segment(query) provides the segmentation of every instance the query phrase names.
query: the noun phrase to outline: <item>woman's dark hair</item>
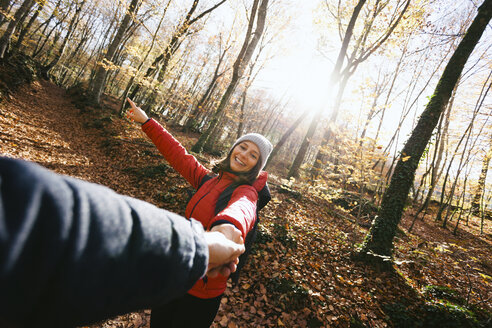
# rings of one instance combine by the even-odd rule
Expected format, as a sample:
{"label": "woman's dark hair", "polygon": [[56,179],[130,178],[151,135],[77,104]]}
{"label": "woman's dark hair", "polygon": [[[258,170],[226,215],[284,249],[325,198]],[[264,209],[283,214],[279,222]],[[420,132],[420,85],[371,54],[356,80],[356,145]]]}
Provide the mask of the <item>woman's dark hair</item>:
{"label": "woman's dark hair", "polygon": [[239,185],[243,184],[247,184],[252,185],[257,178],[261,170],[261,155],[259,156],[256,164],[250,171],[241,173],[233,172],[230,166],[230,160],[233,150],[237,145],[231,149],[226,157],[213,164],[212,172],[218,174],[222,171],[230,172],[235,174],[238,176],[238,180],[235,182]]}

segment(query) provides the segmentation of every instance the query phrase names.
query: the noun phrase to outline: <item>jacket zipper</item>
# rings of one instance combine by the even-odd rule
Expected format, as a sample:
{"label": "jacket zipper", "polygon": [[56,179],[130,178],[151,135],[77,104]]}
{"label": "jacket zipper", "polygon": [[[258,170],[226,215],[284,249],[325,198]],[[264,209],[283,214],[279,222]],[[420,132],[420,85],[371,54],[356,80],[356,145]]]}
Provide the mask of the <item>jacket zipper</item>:
{"label": "jacket zipper", "polygon": [[[192,209],[188,218],[189,219],[191,218],[194,211],[199,202],[207,195],[208,195],[213,188],[214,187],[212,187],[196,202]],[[202,279],[204,283],[203,287],[203,290],[205,290],[208,282],[208,277],[206,276],[205,275]],[[215,185],[216,186],[219,182],[222,176],[220,174]]]}
{"label": "jacket zipper", "polygon": [[[199,202],[207,195],[208,195],[213,188],[213,187],[209,189],[195,204],[192,209],[188,218],[189,219],[191,218],[194,211]],[[217,185],[219,182],[222,176],[223,175],[219,175],[219,176],[215,185]]]}

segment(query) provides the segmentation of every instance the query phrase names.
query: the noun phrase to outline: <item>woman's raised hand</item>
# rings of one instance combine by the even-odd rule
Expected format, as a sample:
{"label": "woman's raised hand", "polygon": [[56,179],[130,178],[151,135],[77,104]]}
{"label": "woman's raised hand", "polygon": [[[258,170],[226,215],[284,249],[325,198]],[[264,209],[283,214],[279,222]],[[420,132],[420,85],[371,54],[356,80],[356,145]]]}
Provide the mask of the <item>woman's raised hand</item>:
{"label": "woman's raised hand", "polygon": [[127,118],[133,121],[133,120],[141,124],[146,122],[148,120],[148,116],[147,115],[141,108],[136,106],[134,102],[128,98],[126,98],[129,103],[131,107],[128,111],[127,114]]}

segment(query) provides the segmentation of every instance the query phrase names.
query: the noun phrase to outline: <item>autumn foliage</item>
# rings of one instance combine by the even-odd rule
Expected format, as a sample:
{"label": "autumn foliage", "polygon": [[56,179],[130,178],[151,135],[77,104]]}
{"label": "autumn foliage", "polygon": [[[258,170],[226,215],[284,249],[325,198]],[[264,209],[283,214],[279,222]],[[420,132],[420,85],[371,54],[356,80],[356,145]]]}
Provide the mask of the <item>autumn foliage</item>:
{"label": "autumn foliage", "polygon": [[[480,327],[490,324],[490,293],[492,281],[491,223],[487,220],[486,233],[479,236],[478,218],[472,217],[467,225],[461,225],[457,237],[428,218],[418,221],[412,234],[404,231],[410,223],[413,210],[409,209],[400,226],[395,245],[395,271],[382,273],[352,260],[354,249],[361,242],[370,221],[370,209],[357,220],[358,199],[346,193],[333,194],[329,199],[312,190],[308,184],[283,180],[272,173],[271,187],[274,198],[262,212],[259,236],[249,263],[243,271],[238,285],[229,285],[213,327],[416,327],[421,326]],[[39,81],[23,86],[7,101],[0,103],[0,152],[5,155],[35,161],[55,171],[106,185],[122,193],[137,197],[180,213],[184,211],[189,186],[165,162],[137,126],[118,117],[118,103],[110,98],[103,99],[104,110],[74,104],[77,93],[68,93],[48,82]],[[91,326],[96,327],[148,327],[150,311],[145,309],[140,312],[125,315]],[[167,125],[187,148],[197,140],[197,134],[181,132]],[[210,157],[204,155],[199,157],[206,165]]]}

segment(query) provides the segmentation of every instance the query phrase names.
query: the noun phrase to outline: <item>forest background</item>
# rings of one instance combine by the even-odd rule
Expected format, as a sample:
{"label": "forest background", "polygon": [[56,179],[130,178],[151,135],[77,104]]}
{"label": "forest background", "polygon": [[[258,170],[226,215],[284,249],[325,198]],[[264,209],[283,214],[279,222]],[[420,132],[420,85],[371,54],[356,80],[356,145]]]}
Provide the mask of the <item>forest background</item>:
{"label": "forest background", "polygon": [[[1,0],[0,5],[0,26],[2,154],[36,161],[56,171],[105,184],[117,190],[178,211],[182,210],[184,183],[170,173],[138,131],[122,119],[126,110],[124,99],[128,96],[179,136],[181,141],[207,164],[224,153],[238,136],[248,132],[261,132],[276,146],[267,165],[275,198],[265,211],[260,241],[253,261],[271,260],[276,268],[289,268],[281,275],[265,268],[239,286],[232,287],[215,323],[219,326],[421,326],[433,321],[480,327],[490,323],[492,183],[488,171],[492,150],[491,96],[492,72],[491,1],[412,1],[408,0],[308,1],[243,0],[207,1]],[[45,105],[61,96],[50,91],[55,85],[62,88],[73,104],[58,108],[60,117],[68,120],[70,108],[78,112],[73,124],[101,131],[99,145],[107,151],[96,160],[87,154],[68,159],[58,150],[56,138],[45,135],[50,156],[20,138],[23,134],[36,141],[44,134],[21,125],[35,118],[54,107]],[[117,325],[147,324],[148,311],[120,318]],[[15,102],[38,93],[52,95],[36,102],[38,111]],[[98,175],[97,164],[103,157],[118,179]],[[163,179],[163,190],[157,191],[145,184],[155,179]],[[387,297],[386,283],[401,286]],[[473,34],[476,40],[465,56],[463,50]],[[127,158],[120,168],[110,162],[121,156]],[[94,138],[75,132],[65,138]],[[471,27],[486,20],[479,33]],[[35,76],[53,84],[32,82]],[[40,127],[51,120],[39,117]],[[135,188],[135,177],[140,177],[139,188]],[[258,297],[251,297],[252,290],[260,291]],[[18,87],[28,81],[31,89]],[[454,278],[443,280],[442,272]],[[447,254],[449,261],[438,261]],[[321,256],[325,263],[313,261]],[[333,285],[343,292],[334,293]],[[435,107],[436,99],[445,99]]]}

